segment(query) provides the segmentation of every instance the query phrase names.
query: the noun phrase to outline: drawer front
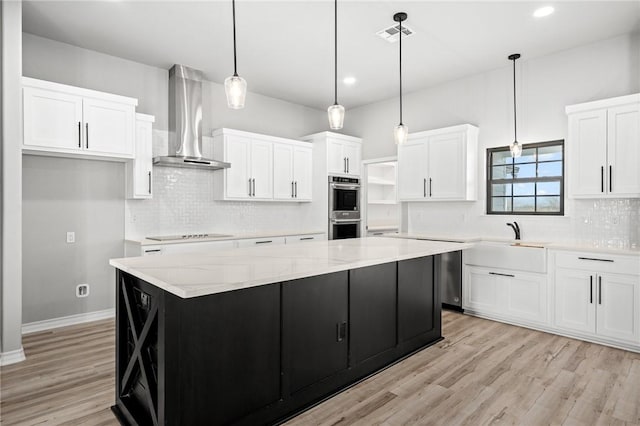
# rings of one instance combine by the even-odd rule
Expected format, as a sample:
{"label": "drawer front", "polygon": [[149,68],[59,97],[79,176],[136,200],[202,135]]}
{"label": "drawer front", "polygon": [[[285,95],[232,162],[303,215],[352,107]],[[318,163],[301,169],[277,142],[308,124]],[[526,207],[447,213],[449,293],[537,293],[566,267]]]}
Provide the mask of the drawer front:
{"label": "drawer front", "polygon": [[302,235],[288,236],[284,239],[286,239],[286,244],[300,243],[305,242],[315,241],[326,240],[326,235],[324,234],[313,234],[309,235]]}
{"label": "drawer front", "polygon": [[640,274],[640,257],[636,256],[623,256],[599,253],[583,252],[564,252],[560,251],[556,253],[556,266],[567,268],[587,270],[594,270],[600,272],[605,272],[621,274]]}
{"label": "drawer front", "polygon": [[267,237],[263,238],[249,239],[238,240],[238,247],[264,246],[269,245],[285,244],[285,237]]}

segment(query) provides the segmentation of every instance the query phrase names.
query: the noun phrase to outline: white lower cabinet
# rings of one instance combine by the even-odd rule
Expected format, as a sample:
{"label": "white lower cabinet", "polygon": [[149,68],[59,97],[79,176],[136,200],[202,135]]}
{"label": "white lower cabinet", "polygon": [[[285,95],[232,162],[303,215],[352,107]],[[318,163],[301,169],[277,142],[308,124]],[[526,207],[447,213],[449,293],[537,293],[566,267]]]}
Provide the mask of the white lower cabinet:
{"label": "white lower cabinet", "polygon": [[463,300],[464,308],[478,314],[497,317],[513,322],[519,322],[541,324],[547,323],[547,279],[546,274],[487,268],[465,265],[464,291]]}
{"label": "white lower cabinet", "polygon": [[306,235],[299,235],[289,236],[285,237],[286,244],[290,244],[306,242],[326,240],[327,238],[326,234],[310,234]]}
{"label": "white lower cabinet", "polygon": [[555,280],[555,325],[559,328],[632,343],[640,343],[640,283],[637,276],[584,270],[568,269],[560,267],[556,269]]}
{"label": "white lower cabinet", "polygon": [[166,254],[175,254],[188,253],[202,251],[221,250],[235,248],[235,240],[226,240],[224,241],[216,241],[196,242],[169,244],[162,244],[146,246],[143,246],[140,254],[144,256]]}

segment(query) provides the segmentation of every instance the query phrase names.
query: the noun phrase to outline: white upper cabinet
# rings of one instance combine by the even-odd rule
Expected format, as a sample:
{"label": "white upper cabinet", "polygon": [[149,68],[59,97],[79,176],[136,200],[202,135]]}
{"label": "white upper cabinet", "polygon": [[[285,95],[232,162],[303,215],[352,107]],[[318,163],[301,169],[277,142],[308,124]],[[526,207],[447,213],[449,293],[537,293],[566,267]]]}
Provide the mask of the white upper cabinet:
{"label": "white upper cabinet", "polygon": [[135,151],[135,156],[134,160],[126,163],[127,194],[127,198],[140,199],[145,199],[152,198],[152,180],[153,176],[152,159],[152,127],[155,120],[153,116],[142,114],[136,114]]}
{"label": "white upper cabinet", "polygon": [[408,142],[398,147],[398,197],[400,201],[446,201],[475,200],[477,196],[476,174],[477,166],[477,149],[478,127],[466,124],[458,126],[410,134]]}
{"label": "white upper cabinet", "polygon": [[361,148],[361,143],[330,137],[327,142],[328,154],[327,162],[329,175],[360,176]]}
{"label": "white upper cabinet", "polygon": [[214,157],[230,163],[231,168],[215,171],[214,187],[216,199],[223,200],[288,201],[311,201],[312,154],[311,147],[308,143],[229,129],[219,129],[213,133]]}
{"label": "white upper cabinet", "polygon": [[128,159],[134,158],[135,124],[135,115],[136,99],[23,77],[24,130],[23,151],[28,152],[36,152],[59,156],[102,157]]}
{"label": "white upper cabinet", "polygon": [[621,97],[569,106],[565,109],[569,119],[568,155],[570,167],[567,173],[570,187],[569,195],[576,198],[632,198],[640,197],[640,169],[637,164],[640,153],[640,93]]}

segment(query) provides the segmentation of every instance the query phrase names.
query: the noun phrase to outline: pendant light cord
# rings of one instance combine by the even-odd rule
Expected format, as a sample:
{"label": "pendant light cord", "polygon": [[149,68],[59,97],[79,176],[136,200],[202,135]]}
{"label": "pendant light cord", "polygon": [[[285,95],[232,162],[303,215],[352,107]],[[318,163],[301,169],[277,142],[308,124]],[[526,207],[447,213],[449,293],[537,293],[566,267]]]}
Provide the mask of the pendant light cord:
{"label": "pendant light cord", "polygon": [[236,27],[235,6],[235,0],[232,0],[232,5],[233,25],[233,31],[234,55],[234,76],[238,76],[237,72],[237,68],[236,47]]}
{"label": "pendant light cord", "polygon": [[335,0],[334,3],[334,66],[335,64],[334,71],[334,105],[338,105],[337,96],[337,62],[338,58],[337,53],[337,0]]}
{"label": "pendant light cord", "polygon": [[400,123],[398,124],[402,125],[403,123],[402,106],[403,103],[402,98],[402,20],[400,20],[399,45],[399,72],[400,78],[399,77],[400,88],[400,97],[399,95],[400,103]]}
{"label": "pendant light cord", "polygon": [[513,61],[513,78],[514,100],[514,142],[517,142],[517,116],[516,95],[516,59],[518,58],[514,58]]}

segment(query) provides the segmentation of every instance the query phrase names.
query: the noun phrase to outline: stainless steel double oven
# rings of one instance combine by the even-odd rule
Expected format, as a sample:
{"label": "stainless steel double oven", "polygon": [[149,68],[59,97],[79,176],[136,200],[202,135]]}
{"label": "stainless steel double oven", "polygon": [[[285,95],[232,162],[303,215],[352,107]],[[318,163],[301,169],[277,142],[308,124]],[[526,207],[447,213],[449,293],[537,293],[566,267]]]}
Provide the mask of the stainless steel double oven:
{"label": "stainless steel double oven", "polygon": [[328,234],[330,240],[337,239],[357,238],[360,237],[361,216],[360,215],[360,181],[356,178],[352,178],[333,176],[329,176],[329,225]]}

